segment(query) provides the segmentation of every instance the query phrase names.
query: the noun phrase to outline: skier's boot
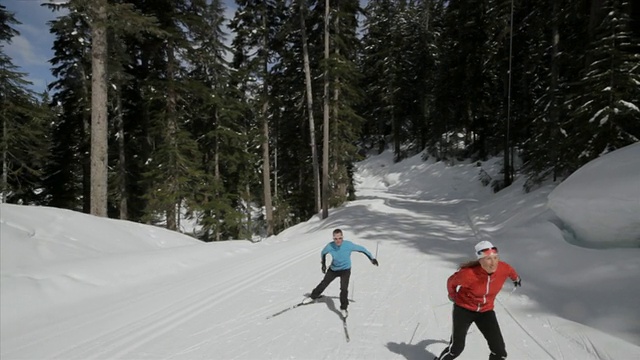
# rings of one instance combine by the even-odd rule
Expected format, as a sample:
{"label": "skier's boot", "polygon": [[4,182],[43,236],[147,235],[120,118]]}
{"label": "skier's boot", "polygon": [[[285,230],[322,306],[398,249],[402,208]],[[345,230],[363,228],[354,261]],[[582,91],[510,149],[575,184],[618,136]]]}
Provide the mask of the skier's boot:
{"label": "skier's boot", "polygon": [[306,297],[302,300],[301,305],[302,303],[304,305],[309,304],[315,301],[316,300],[310,297]]}

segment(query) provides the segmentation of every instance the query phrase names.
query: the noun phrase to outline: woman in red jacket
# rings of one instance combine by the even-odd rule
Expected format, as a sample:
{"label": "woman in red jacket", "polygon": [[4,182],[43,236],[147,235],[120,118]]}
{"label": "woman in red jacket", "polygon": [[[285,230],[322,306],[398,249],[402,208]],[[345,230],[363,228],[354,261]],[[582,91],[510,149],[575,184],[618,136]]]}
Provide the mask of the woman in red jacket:
{"label": "woman in red jacket", "polygon": [[502,288],[507,278],[511,279],[515,286],[520,286],[521,282],[519,276],[513,268],[505,262],[500,261],[497,248],[490,241],[481,241],[475,247],[477,259],[463,264],[447,281],[448,298],[454,303],[453,310],[453,328],[450,343],[436,360],[452,360],[459,356],[464,349],[467,331],[472,323],[476,325],[487,341],[491,353],[489,357],[490,360],[506,359],[507,355],[504,342],[494,310],[494,301],[496,296]]}

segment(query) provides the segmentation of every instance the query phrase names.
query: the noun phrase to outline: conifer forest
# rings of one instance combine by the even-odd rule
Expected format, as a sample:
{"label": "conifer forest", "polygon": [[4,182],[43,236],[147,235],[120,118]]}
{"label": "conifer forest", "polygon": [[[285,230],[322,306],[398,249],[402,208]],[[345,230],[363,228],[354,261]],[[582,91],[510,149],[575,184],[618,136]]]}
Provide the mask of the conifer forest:
{"label": "conifer forest", "polygon": [[177,229],[186,218],[198,225],[197,239],[215,241],[269,236],[316,215],[328,217],[328,210],[354,198],[353,164],[371,152],[392,151],[396,161],[421,153],[427,158],[452,163],[502,157],[502,173],[490,183],[497,192],[518,178],[525,179],[524,192],[546,181],[561,181],[586,162],[640,139],[640,0],[234,0],[86,0],[68,0],[45,4],[59,15],[47,25],[54,39],[50,68],[55,79],[42,94],[33,90],[19,66],[2,50],[18,33],[19,19],[0,4],[0,105],[3,202],[50,206]]}

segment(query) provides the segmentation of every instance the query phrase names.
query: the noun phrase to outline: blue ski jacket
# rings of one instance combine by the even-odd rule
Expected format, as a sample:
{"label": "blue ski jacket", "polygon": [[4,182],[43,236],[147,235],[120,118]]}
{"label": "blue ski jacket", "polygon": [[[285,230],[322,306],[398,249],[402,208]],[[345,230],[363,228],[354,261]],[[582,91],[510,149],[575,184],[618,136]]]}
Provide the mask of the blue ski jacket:
{"label": "blue ski jacket", "polygon": [[370,260],[374,259],[373,255],[364,247],[353,243],[347,240],[343,240],[342,244],[338,246],[333,242],[331,242],[325,246],[321,253],[322,262],[325,263],[325,258],[328,253],[332,258],[330,269],[334,271],[346,270],[351,268],[351,252],[360,252],[366,255]]}

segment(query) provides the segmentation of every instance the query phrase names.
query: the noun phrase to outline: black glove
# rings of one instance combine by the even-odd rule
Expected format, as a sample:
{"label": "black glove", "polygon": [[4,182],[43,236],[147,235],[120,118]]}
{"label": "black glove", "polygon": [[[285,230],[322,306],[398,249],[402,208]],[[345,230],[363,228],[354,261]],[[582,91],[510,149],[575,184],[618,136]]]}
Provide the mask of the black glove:
{"label": "black glove", "polygon": [[518,279],[513,281],[514,286],[517,287],[521,287],[521,279],[519,276]]}
{"label": "black glove", "polygon": [[326,272],[326,265],[327,264],[323,263],[322,264],[321,270],[324,275]]}
{"label": "black glove", "polygon": [[371,259],[371,263],[376,266],[379,266],[379,264],[377,260],[378,259]]}

